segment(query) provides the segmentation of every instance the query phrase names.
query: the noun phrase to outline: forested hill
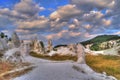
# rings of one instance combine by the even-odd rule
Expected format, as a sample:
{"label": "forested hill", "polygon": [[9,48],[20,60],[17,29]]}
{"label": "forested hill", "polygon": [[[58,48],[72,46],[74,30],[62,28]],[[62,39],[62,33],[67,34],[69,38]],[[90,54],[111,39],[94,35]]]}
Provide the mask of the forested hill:
{"label": "forested hill", "polygon": [[105,42],[107,41],[120,39],[120,36],[116,35],[100,35],[92,39],[85,41],[84,41],[80,43],[84,45],[91,44],[94,43],[92,44]]}

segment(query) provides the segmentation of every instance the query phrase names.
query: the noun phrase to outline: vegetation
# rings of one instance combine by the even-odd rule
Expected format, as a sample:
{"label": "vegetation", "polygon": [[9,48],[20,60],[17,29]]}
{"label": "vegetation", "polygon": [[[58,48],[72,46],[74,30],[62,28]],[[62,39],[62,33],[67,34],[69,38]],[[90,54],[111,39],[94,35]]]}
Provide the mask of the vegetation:
{"label": "vegetation", "polygon": [[75,56],[71,56],[67,55],[61,56],[56,54],[56,55],[51,56],[39,54],[34,53],[36,52],[31,52],[30,55],[34,57],[46,59],[51,60],[55,60],[59,61],[70,60],[76,61],[77,59],[77,57]]}
{"label": "vegetation", "polygon": [[105,56],[101,55],[96,56],[90,55],[86,55],[86,61],[89,66],[94,70],[97,72],[101,72],[99,73],[105,72],[109,75],[115,76],[118,80],[120,80],[120,57],[116,56],[112,56],[106,55],[107,56],[103,55]]}
{"label": "vegetation", "polygon": [[84,46],[88,44],[94,44],[89,48],[92,50],[99,51],[97,50],[102,50],[99,46],[100,44],[107,41],[120,39],[120,36],[116,35],[102,35],[98,36],[92,39],[82,42],[80,43],[84,45]]}
{"label": "vegetation", "polygon": [[115,40],[120,39],[120,36],[116,35],[102,35],[98,36],[92,39],[82,42],[80,43],[84,45],[95,43],[100,43],[112,40]]}
{"label": "vegetation", "polygon": [[9,36],[5,35],[2,31],[0,34],[1,39],[2,38],[6,37],[7,38]]}
{"label": "vegetation", "polygon": [[[29,63],[20,63],[19,65],[13,64],[15,63],[4,62],[0,61],[0,75],[3,73],[16,69],[21,66],[21,67],[25,66],[29,66],[31,64]],[[17,72],[15,73],[9,74],[2,76],[0,76],[0,80],[11,80],[11,78],[16,77],[22,75],[31,70],[31,68],[29,69],[25,69],[27,70]]]}
{"label": "vegetation", "polygon": [[44,48],[44,44],[41,40],[40,43],[42,47],[43,48]]}
{"label": "vegetation", "polygon": [[68,45],[58,45],[53,48],[63,47],[66,47]]}

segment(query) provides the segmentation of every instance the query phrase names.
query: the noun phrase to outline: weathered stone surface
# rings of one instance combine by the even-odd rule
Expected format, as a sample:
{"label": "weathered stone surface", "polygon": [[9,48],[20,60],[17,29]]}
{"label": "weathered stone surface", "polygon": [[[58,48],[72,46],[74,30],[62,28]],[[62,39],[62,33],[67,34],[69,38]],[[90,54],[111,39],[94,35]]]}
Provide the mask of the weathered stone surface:
{"label": "weathered stone surface", "polygon": [[7,61],[15,63],[23,62],[24,60],[24,58],[20,50],[20,48],[12,48],[14,49],[10,49],[4,53],[3,58],[4,61]]}
{"label": "weathered stone surface", "polygon": [[47,51],[49,52],[53,50],[52,41],[51,39],[48,40],[48,44]]}
{"label": "weathered stone surface", "polygon": [[18,36],[15,31],[12,35],[12,39],[11,37],[13,44],[14,42],[14,46],[17,48],[20,47],[20,41]]}
{"label": "weathered stone surface", "polygon": [[15,47],[15,46],[13,42],[11,41],[10,41],[6,44],[8,45],[8,49],[16,48]]}
{"label": "weathered stone surface", "polygon": [[24,56],[28,56],[30,52],[30,43],[25,43],[27,42],[22,41],[20,46],[21,52]]}
{"label": "weathered stone surface", "polygon": [[84,48],[81,44],[77,44],[76,47],[77,58],[78,57],[77,63],[84,64],[85,62],[85,53]]}
{"label": "weathered stone surface", "polygon": [[45,52],[45,50],[43,42],[38,40],[34,40],[33,42],[32,40],[31,47],[32,51],[33,51],[39,54],[44,54]]}
{"label": "weathered stone surface", "polygon": [[69,45],[68,46],[69,50],[75,53],[76,53],[75,47],[77,46],[75,44],[71,44]]}
{"label": "weathered stone surface", "polygon": [[7,50],[8,49],[7,42],[6,38],[0,38],[0,50]]}

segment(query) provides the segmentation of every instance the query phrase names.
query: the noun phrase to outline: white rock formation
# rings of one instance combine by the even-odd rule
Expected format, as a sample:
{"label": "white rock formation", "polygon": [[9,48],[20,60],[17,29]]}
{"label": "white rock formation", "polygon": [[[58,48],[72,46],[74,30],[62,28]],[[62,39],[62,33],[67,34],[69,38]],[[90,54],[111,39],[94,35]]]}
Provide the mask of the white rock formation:
{"label": "white rock formation", "polygon": [[3,56],[3,60],[6,61],[12,62],[15,63],[23,62],[24,60],[24,58],[21,52],[20,48],[14,48],[12,49],[11,49],[5,52]]}
{"label": "white rock formation", "polygon": [[0,38],[0,50],[7,50],[8,49],[7,42],[6,38]]}
{"label": "white rock formation", "polygon": [[13,42],[12,41],[8,41],[7,46],[8,44],[8,49],[16,48],[15,47],[15,46]]}
{"label": "white rock formation", "polygon": [[85,49],[85,52],[89,54],[96,55],[102,54],[103,55],[113,55],[120,56],[120,51],[119,53],[120,49],[120,46],[117,46],[109,49],[98,51],[93,51],[89,49]]}
{"label": "white rock formation", "polygon": [[50,38],[48,41],[47,51],[49,52],[53,50],[52,41]]}
{"label": "white rock formation", "polygon": [[20,41],[18,36],[15,31],[12,35],[12,39],[11,37],[13,44],[14,42],[14,46],[17,48],[20,47]]}
{"label": "white rock formation", "polygon": [[29,43],[22,41],[20,47],[20,48],[22,55],[27,56],[29,55],[30,51],[30,43]]}
{"label": "white rock formation", "polygon": [[84,64],[85,62],[85,49],[81,44],[77,44],[76,47],[77,59],[78,57],[77,63]]}
{"label": "white rock formation", "polygon": [[60,47],[56,50],[58,51],[53,51],[53,50],[48,53],[49,56],[52,56],[56,54],[63,56],[65,55],[76,56],[76,53],[72,51],[68,50],[70,49],[66,47]]}
{"label": "white rock formation", "polygon": [[34,40],[31,45],[31,47],[32,51],[37,53],[38,54],[44,54],[45,52],[45,50],[43,42],[38,40]]}
{"label": "white rock formation", "polygon": [[85,62],[85,48],[80,44],[71,44],[73,45],[69,45],[68,47],[58,47],[56,51],[52,51],[47,54],[50,56],[52,56],[56,54],[64,56],[65,55],[73,56],[77,56],[78,60],[77,59],[77,63],[84,64]]}

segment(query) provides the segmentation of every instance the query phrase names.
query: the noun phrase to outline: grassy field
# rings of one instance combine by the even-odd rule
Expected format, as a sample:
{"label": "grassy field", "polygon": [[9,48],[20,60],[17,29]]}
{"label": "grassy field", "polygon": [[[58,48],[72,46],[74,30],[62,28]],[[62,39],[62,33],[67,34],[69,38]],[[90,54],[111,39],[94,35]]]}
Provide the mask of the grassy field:
{"label": "grassy field", "polygon": [[115,76],[118,80],[120,80],[120,57],[115,56],[111,56],[105,55],[107,56],[103,55],[105,56],[101,55],[96,56],[90,55],[86,55],[86,61],[89,66],[94,70],[97,72],[101,72],[99,73],[105,72],[109,75]]}
{"label": "grassy field", "polygon": [[73,56],[67,56],[69,55],[61,56],[56,54],[56,55],[51,56],[45,55],[37,54],[33,52],[30,53],[31,56],[44,59],[53,60],[59,61],[70,60],[76,61],[77,59],[77,57]]}
{"label": "grassy field", "polygon": [[[105,55],[107,56],[103,55],[94,56],[92,55],[86,55],[86,62],[91,68],[97,72],[101,72],[99,73],[106,72],[108,76],[109,75],[115,76],[118,80],[120,80],[120,57],[115,56],[111,56]],[[77,59],[77,57],[73,56],[75,57],[67,56],[63,56],[55,55],[51,57],[46,55],[44,55],[36,54],[32,52],[31,54],[30,52],[30,55],[35,57],[51,60],[58,60],[56,61],[70,60],[76,61]]]}

